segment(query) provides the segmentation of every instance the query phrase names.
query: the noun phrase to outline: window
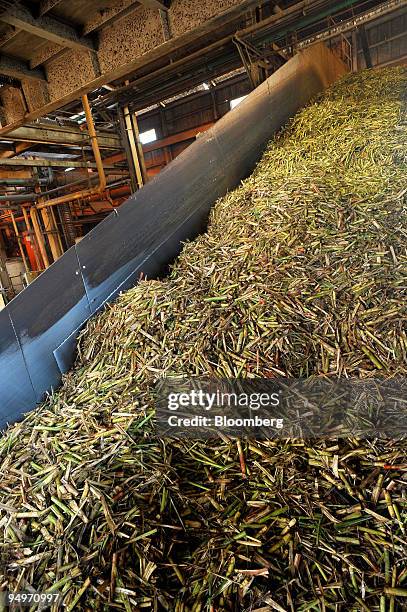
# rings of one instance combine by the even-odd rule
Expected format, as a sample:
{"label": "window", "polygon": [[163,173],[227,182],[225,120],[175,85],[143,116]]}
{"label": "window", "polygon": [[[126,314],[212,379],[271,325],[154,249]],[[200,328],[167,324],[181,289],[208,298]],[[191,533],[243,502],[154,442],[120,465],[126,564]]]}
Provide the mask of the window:
{"label": "window", "polygon": [[142,144],[147,144],[156,140],[157,140],[156,129],[152,129],[147,131],[140,133],[140,140]]}
{"label": "window", "polygon": [[247,97],[245,94],[244,96],[234,99],[230,101],[230,109],[232,109],[234,108]]}
{"label": "window", "polygon": [[85,112],[80,112],[80,113],[70,116],[69,119],[74,120],[76,120],[84,116],[85,114]]}

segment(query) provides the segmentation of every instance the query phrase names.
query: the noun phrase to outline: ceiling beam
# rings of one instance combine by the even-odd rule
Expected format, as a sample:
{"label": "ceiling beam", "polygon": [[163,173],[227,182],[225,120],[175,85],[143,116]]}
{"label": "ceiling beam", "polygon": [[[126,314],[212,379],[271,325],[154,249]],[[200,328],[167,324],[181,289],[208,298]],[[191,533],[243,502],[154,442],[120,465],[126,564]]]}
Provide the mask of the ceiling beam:
{"label": "ceiling beam", "polygon": [[[214,15],[198,26],[179,35],[175,35],[170,41],[162,42],[161,24],[156,20],[154,32],[161,42],[142,54],[138,54],[136,43],[127,57],[120,61],[111,68],[106,68],[99,77],[94,70],[94,76],[90,78],[87,74],[78,75],[77,86],[68,88],[67,92],[62,95],[58,94],[60,75],[60,71],[55,77],[50,70],[49,78],[50,101],[42,106],[37,106],[22,118],[0,128],[0,134],[4,135],[23,124],[44,116],[77,100],[81,96],[106,84],[127,79],[139,71],[145,74],[147,70],[153,80],[158,69],[167,69],[172,72],[172,63],[179,58],[187,59],[191,53],[191,50],[204,52],[209,40],[214,41],[230,36],[235,33],[243,13],[258,5],[259,0],[240,0],[232,7]],[[297,15],[301,15],[313,5],[309,4],[310,0],[302,0],[283,12],[281,16],[274,16],[275,21],[272,25],[267,18],[254,26],[262,31],[267,29],[267,35],[273,40],[274,33],[268,30],[277,26],[277,19],[281,28],[292,28]],[[111,46],[115,42],[108,36],[106,42],[102,36],[100,42],[99,56],[111,53]],[[200,0],[203,6],[209,5],[213,8],[216,4],[211,0]],[[324,7],[331,6],[331,0],[315,0],[318,4],[322,3]],[[340,6],[350,6],[354,0],[341,0]],[[184,85],[176,76],[175,83],[180,87]],[[253,31],[249,30],[248,37],[252,37]],[[189,3],[191,0],[182,0]],[[295,9],[295,15],[291,14]]]}
{"label": "ceiling beam", "polygon": [[13,26],[7,26],[3,33],[0,36],[0,47],[4,45],[8,42],[13,39],[19,34],[20,30]]}
{"label": "ceiling beam", "polygon": [[49,42],[42,46],[34,52],[29,62],[30,68],[33,69],[39,66],[45,64],[49,60],[56,57],[69,52],[69,49],[60,46],[54,43]]}
{"label": "ceiling beam", "polygon": [[106,27],[127,16],[140,7],[139,1],[134,0],[117,0],[113,6],[109,7],[102,11],[98,11],[95,16],[83,26],[82,35],[85,36],[90,33]]}
{"label": "ceiling beam", "polygon": [[[7,140],[21,141],[35,143],[54,144],[70,146],[75,145],[86,145],[90,142],[88,132],[73,128],[66,129],[60,128],[55,128],[52,126],[42,126],[38,125],[25,125],[12,130],[7,136]],[[109,149],[120,149],[121,145],[119,137],[114,134],[103,132],[98,132],[98,141],[100,148]]]}
{"label": "ceiling beam", "polygon": [[0,56],[0,73],[14,78],[19,80],[26,79],[46,82],[45,73],[40,69],[31,70],[26,62],[24,62],[13,57],[2,54]]}
{"label": "ceiling beam", "polygon": [[165,0],[139,0],[140,4],[144,5],[147,8],[158,10],[162,10],[167,11],[169,10],[169,3],[164,1]]}
{"label": "ceiling beam", "polygon": [[59,22],[46,15],[37,19],[33,17],[29,10],[22,6],[17,5],[10,8],[5,12],[0,14],[0,21],[65,47],[76,48],[84,50],[95,50],[93,41],[87,38],[79,36],[74,28]]}
{"label": "ceiling beam", "polygon": [[[8,159],[0,159],[0,166],[8,166],[41,167],[55,167],[70,168],[68,167],[77,168],[87,168],[96,169],[97,167],[95,162],[87,162],[70,160],[50,159],[36,158],[38,159],[14,158],[10,158]],[[105,166],[108,169],[114,169],[114,165]]]}
{"label": "ceiling beam", "polygon": [[0,154],[0,158],[3,159],[11,158],[18,154],[31,148],[33,143],[19,142],[20,143],[16,144],[15,149],[11,151],[9,150],[4,151]]}
{"label": "ceiling beam", "polygon": [[39,17],[41,17],[50,11],[62,1],[63,0],[40,0],[40,2],[38,11]]}

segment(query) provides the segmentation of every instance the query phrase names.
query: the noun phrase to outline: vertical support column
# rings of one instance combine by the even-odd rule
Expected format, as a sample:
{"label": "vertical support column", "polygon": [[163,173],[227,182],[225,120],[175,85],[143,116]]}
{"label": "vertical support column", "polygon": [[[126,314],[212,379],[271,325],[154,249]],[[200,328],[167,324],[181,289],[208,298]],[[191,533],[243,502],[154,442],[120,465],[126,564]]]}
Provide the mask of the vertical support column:
{"label": "vertical support column", "polygon": [[368,39],[367,33],[364,25],[360,25],[358,29],[359,37],[365,60],[366,66],[368,69],[373,67],[370,49]]}
{"label": "vertical support column", "polygon": [[146,172],[143,152],[141,143],[139,139],[139,132],[136,117],[131,115],[128,107],[127,106],[123,108],[123,116],[125,136],[129,146],[130,160],[129,160],[133,168],[138,188],[140,189],[146,181]]}
{"label": "vertical support column", "polygon": [[137,180],[137,184],[138,188],[142,187],[144,183],[140,164],[138,156],[137,146],[130,113],[127,105],[123,110],[125,126],[126,133],[129,144],[132,161],[135,171]]}
{"label": "vertical support column", "polygon": [[[164,111],[162,106],[160,106],[159,112],[160,116],[161,130],[162,134],[162,138],[166,138],[168,135],[167,125],[166,123]],[[171,147],[169,146],[165,146],[163,150],[164,150],[165,164],[167,165],[171,162],[173,158],[172,156]]]}
{"label": "vertical support column", "polygon": [[53,225],[55,229],[56,233],[56,238],[58,242],[59,248],[61,255],[64,253],[64,250],[61,237],[60,231],[59,231],[54,207],[50,207],[50,214],[52,218]]}
{"label": "vertical support column", "polygon": [[13,296],[12,291],[12,284],[6,266],[6,254],[1,234],[0,232],[0,310],[5,307],[8,298],[10,298]]}
{"label": "vertical support column", "polygon": [[213,113],[214,121],[216,122],[219,118],[219,114],[216,96],[216,93],[213,86],[211,84],[210,88],[210,92],[212,104]]}
{"label": "vertical support column", "polygon": [[[63,253],[63,251],[58,240],[58,232],[57,228],[54,224],[54,219],[53,214],[50,208],[41,208],[41,214],[51,251],[54,261],[58,261],[57,260]],[[38,203],[42,204],[44,201],[41,197]]]}
{"label": "vertical support column", "polygon": [[82,98],[82,103],[84,110],[89,134],[92,148],[97,168],[99,179],[99,191],[102,192],[106,189],[106,178],[103,166],[103,163],[100,151],[96,132],[90,107],[87,95],[85,94]]}
{"label": "vertical support column", "polygon": [[356,31],[352,31],[351,37],[352,55],[352,72],[357,72],[358,70],[358,39]]}
{"label": "vertical support column", "polygon": [[137,117],[135,113],[131,117],[132,126],[134,131],[137,150],[137,154],[141,173],[143,182],[144,185],[148,180],[148,178],[145,163],[143,148],[142,144],[140,140],[140,136]]}
{"label": "vertical support column", "polygon": [[10,214],[15,234],[16,234],[17,239],[21,256],[23,261],[24,267],[26,271],[29,275],[30,269],[28,265],[22,241],[15,218],[14,214],[12,210],[9,210]]}
{"label": "vertical support column", "polygon": [[30,215],[35,234],[36,238],[41,254],[45,269],[47,269],[50,265],[49,259],[47,254],[46,247],[43,236],[38,216],[38,212],[34,206],[30,210]]}
{"label": "vertical support column", "polygon": [[28,214],[26,209],[23,207],[22,209],[24,218],[26,225],[27,231],[33,239],[32,243],[35,260],[38,270],[42,270],[44,265],[41,256],[36,238],[35,233],[32,228]]}
{"label": "vertical support column", "polygon": [[128,165],[130,177],[131,187],[132,194],[138,189],[138,181],[135,168],[134,161],[127,133],[123,109],[119,109],[118,113],[121,138],[122,144],[125,151],[126,159]]}

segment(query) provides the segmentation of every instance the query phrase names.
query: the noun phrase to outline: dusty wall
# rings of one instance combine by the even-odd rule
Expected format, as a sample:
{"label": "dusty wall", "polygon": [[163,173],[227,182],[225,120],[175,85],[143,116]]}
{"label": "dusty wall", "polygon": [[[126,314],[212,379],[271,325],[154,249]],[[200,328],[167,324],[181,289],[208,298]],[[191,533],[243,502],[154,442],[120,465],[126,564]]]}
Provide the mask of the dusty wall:
{"label": "dusty wall", "polygon": [[30,80],[24,81],[22,86],[27,103],[28,109],[30,112],[45,105],[50,101],[48,88],[46,83],[37,83]]}
{"label": "dusty wall", "polygon": [[25,113],[25,109],[20,89],[12,87],[7,87],[1,93],[1,105],[4,109],[2,113],[2,124],[12,123],[21,120]]}
{"label": "dusty wall", "polygon": [[98,57],[102,73],[112,70],[140,56],[164,42],[164,38],[159,13],[158,11],[147,9],[138,10],[101,31]]}
{"label": "dusty wall", "polygon": [[46,74],[48,82],[48,86],[49,96],[51,101],[58,99],[73,90],[78,88],[97,77],[91,57],[91,52],[71,49],[61,56],[52,61],[48,61],[46,65]]}
{"label": "dusty wall", "polygon": [[204,23],[209,19],[232,7],[241,3],[241,0],[208,0],[201,2],[194,0],[172,0],[169,16],[171,32],[174,37],[178,36]]}

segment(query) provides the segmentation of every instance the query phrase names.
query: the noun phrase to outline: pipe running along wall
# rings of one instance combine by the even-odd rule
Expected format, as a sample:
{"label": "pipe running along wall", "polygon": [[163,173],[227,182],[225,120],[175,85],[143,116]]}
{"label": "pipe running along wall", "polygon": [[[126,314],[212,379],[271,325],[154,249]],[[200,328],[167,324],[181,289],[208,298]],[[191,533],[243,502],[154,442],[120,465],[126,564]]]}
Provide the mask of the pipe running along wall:
{"label": "pipe running along wall", "polygon": [[[87,320],[121,292],[135,285],[141,275],[151,278],[164,274],[170,264],[179,253],[185,240],[192,239],[205,230],[209,211],[214,202],[251,173],[270,139],[292,116],[314,96],[346,72],[346,66],[321,43],[300,52],[256,89],[238,106],[227,114],[155,177],[53,264],[0,312],[0,428],[18,419],[43,399],[45,393],[60,384],[62,373],[71,368],[78,332]],[[47,202],[44,206],[67,201],[64,196]],[[97,189],[104,188],[103,179]]]}

